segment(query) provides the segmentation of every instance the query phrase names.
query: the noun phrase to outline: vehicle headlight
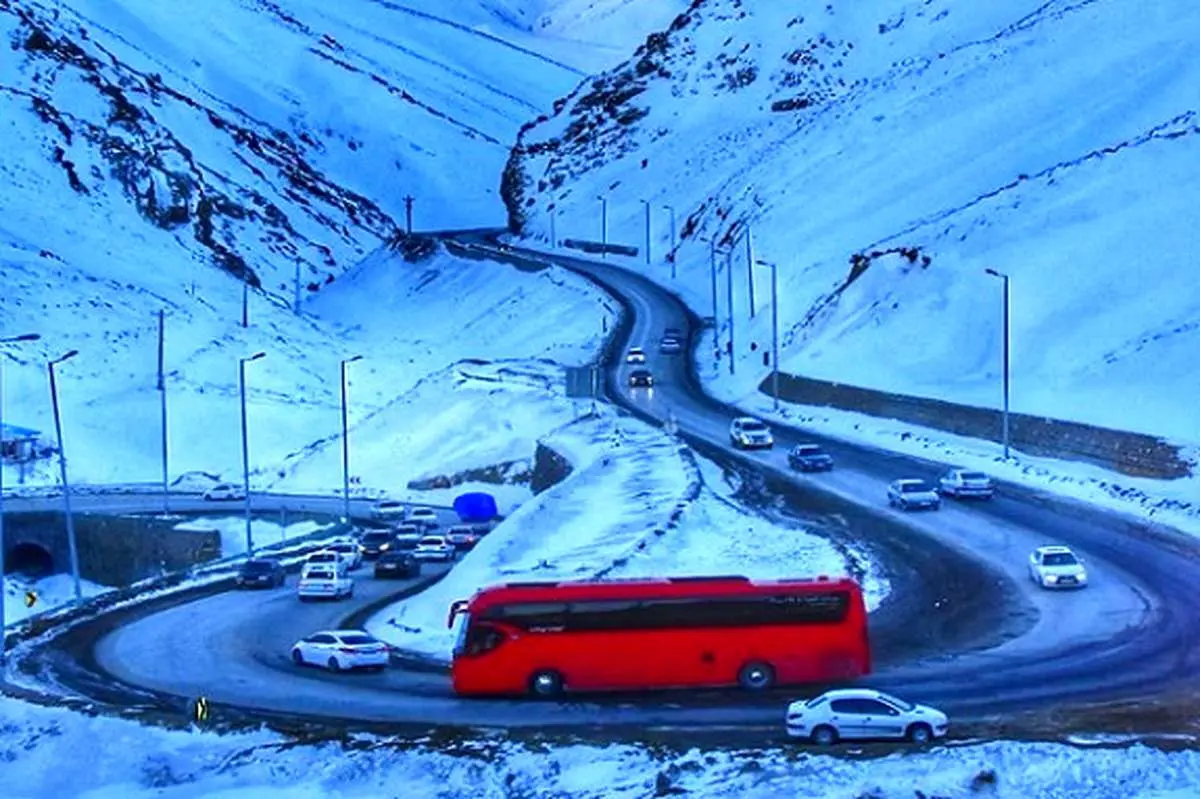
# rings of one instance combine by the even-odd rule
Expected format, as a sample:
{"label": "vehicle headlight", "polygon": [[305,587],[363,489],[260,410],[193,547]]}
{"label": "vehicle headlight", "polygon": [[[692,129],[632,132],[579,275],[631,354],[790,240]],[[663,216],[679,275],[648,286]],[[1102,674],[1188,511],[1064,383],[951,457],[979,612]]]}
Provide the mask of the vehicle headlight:
{"label": "vehicle headlight", "polygon": [[385,551],[389,550],[391,545],[389,543],[385,543],[380,546],[380,551]]}

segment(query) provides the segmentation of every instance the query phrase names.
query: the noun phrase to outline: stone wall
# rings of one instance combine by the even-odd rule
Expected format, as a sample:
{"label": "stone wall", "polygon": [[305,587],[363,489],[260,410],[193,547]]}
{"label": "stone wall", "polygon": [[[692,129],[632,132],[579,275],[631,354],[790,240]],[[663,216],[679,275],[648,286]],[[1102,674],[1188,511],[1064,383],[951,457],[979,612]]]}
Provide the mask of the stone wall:
{"label": "stone wall", "polygon": [[[1170,479],[1188,476],[1192,468],[1178,446],[1156,437],[1049,418],[1012,413],[1010,417],[1010,444],[1016,450],[1031,455],[1086,462],[1131,476]],[[781,373],[779,377],[780,400],[791,403],[829,407],[898,420],[962,436],[1002,442],[1002,413],[996,410],[913,396],[891,393]],[[759,386],[760,393],[771,396],[771,378],[769,373]]]}

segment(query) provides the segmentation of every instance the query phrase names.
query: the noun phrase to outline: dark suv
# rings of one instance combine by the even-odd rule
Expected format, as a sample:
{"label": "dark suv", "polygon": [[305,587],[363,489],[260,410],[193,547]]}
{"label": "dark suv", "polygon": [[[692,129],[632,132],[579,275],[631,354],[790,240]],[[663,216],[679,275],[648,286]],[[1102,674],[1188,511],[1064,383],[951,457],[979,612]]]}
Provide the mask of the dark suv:
{"label": "dark suv", "polygon": [[282,564],[275,560],[269,559],[251,559],[242,564],[236,578],[237,587],[248,588],[255,587],[272,588],[284,585],[286,578],[286,574]]}
{"label": "dark suv", "polygon": [[374,573],[375,578],[412,578],[420,575],[421,566],[410,551],[391,551],[381,554],[375,564]]}
{"label": "dark suv", "polygon": [[373,560],[379,557],[384,553],[395,548],[395,532],[390,530],[369,530],[363,533],[359,541],[361,551],[364,559]]}
{"label": "dark suv", "polygon": [[788,455],[788,463],[792,469],[800,471],[827,471],[833,469],[833,458],[819,446],[814,444],[799,444],[792,448]]}

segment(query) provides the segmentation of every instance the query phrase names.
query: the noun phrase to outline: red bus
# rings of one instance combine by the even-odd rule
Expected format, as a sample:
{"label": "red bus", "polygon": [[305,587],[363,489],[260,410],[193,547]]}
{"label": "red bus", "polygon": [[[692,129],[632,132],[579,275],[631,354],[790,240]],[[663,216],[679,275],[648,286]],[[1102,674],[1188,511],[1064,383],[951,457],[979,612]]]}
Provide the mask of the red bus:
{"label": "red bus", "polygon": [[852,680],[871,672],[866,610],[859,585],[849,578],[755,582],[739,575],[638,580],[510,583],[482,589],[469,599],[451,605],[448,626],[464,615],[454,649],[452,671],[454,691],[459,694],[529,694],[546,698],[567,691],[633,690],[734,685],[757,692],[777,685]]}

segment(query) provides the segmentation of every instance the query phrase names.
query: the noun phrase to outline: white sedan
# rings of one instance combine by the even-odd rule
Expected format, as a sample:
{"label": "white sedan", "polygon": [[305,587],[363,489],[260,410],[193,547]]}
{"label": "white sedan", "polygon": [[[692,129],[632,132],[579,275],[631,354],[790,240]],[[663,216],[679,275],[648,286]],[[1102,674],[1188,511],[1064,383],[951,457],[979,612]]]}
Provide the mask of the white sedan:
{"label": "white sedan", "polygon": [[631,365],[636,364],[645,364],[647,361],[646,353],[641,347],[633,347],[628,350],[626,357],[626,363]]}
{"label": "white sedan", "polygon": [[441,536],[426,536],[419,541],[413,553],[414,558],[421,561],[452,561],[456,553],[456,546],[445,537]]}
{"label": "white sedan", "polygon": [[437,513],[432,508],[424,507],[414,507],[409,512],[406,519],[406,523],[418,525],[428,528],[434,528],[438,526],[438,520]]}
{"label": "white sedan", "polygon": [[382,670],[389,664],[390,652],[386,644],[359,630],[333,630],[315,633],[295,643],[291,651],[291,658],[296,665],[318,665],[334,672],[359,668]]}
{"label": "white sedan", "polygon": [[245,499],[244,487],[235,484],[223,483],[212,487],[203,493],[202,498],[207,501],[240,500]]}
{"label": "white sedan", "polygon": [[991,499],[994,493],[994,484],[990,477],[983,472],[958,468],[949,470],[938,479],[938,490],[942,495],[953,497],[957,499],[970,498]]}
{"label": "white sedan", "polygon": [[313,564],[309,564],[303,570],[297,586],[297,596],[302,602],[314,599],[333,599],[352,598],[354,594],[354,580],[334,566]]}
{"label": "white sedan", "polygon": [[914,704],[884,693],[869,689],[840,689],[830,691],[810,700],[792,702],[787,709],[786,728],[789,737],[807,739],[818,745],[829,746],[840,740],[865,739],[905,739],[922,746],[947,734],[948,718],[945,713],[927,706]]}
{"label": "white sedan", "polygon": [[361,545],[356,542],[348,541],[339,541],[327,545],[324,550],[336,553],[346,561],[347,569],[352,571],[357,569],[361,566],[363,558]]}
{"label": "white sedan", "polygon": [[1029,571],[1031,579],[1043,588],[1080,588],[1088,585],[1088,575],[1084,564],[1067,546],[1045,546],[1037,548],[1029,557]]}
{"label": "white sedan", "polygon": [[940,496],[932,485],[922,480],[916,479],[900,479],[892,482],[888,487],[887,494],[889,505],[905,511],[916,508],[929,508],[935,510],[940,508],[941,500]]}

